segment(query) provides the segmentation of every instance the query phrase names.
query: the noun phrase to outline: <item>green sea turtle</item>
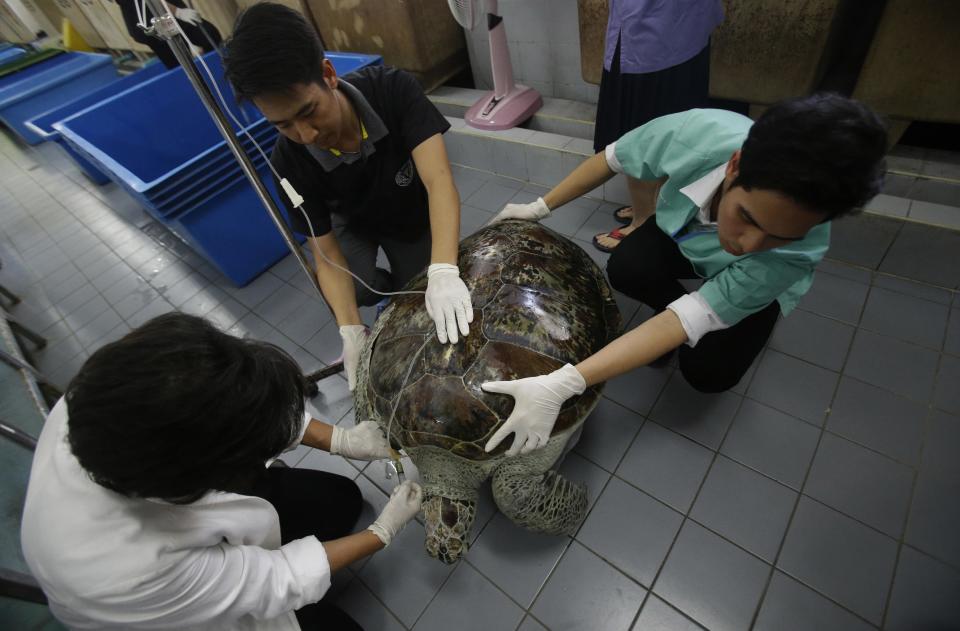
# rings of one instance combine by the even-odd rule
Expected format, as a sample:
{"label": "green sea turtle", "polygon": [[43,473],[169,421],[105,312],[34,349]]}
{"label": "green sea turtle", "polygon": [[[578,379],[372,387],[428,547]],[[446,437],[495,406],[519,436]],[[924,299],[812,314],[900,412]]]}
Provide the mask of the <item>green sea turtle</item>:
{"label": "green sea turtle", "polygon": [[[509,415],[514,403],[512,397],[482,391],[480,385],[486,381],[515,379],[548,373],[568,363],[575,364],[600,349],[620,333],[621,318],[609,286],[600,269],[579,246],[538,223],[513,220],[490,225],[461,242],[458,262],[461,276],[471,293],[474,315],[469,334],[456,345],[440,344],[420,294],[397,296],[377,321],[361,354],[356,392],[358,417],[377,420],[396,448],[403,448],[419,469],[423,492],[427,553],[450,564],[467,550],[480,484],[492,477],[493,498],[501,511],[514,522],[533,531],[550,534],[570,533],[584,516],[587,504],[586,487],[570,482],[551,468],[599,399],[601,386],[594,386],[565,403],[546,447],[524,455],[505,457],[512,435],[490,453],[484,453],[484,444]],[[423,274],[413,279],[406,289],[424,291],[427,279]]]}

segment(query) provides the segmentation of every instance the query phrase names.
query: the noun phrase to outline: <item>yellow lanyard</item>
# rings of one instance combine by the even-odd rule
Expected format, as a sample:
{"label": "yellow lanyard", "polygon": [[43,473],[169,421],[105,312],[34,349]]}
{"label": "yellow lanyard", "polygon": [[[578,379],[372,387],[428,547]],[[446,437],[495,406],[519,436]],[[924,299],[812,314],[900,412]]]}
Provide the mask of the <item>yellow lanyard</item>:
{"label": "yellow lanyard", "polygon": [[[360,124],[361,137],[362,141],[368,139],[368,134],[361,119]],[[334,156],[339,157],[343,154],[341,151],[334,148],[329,148],[329,150]]]}

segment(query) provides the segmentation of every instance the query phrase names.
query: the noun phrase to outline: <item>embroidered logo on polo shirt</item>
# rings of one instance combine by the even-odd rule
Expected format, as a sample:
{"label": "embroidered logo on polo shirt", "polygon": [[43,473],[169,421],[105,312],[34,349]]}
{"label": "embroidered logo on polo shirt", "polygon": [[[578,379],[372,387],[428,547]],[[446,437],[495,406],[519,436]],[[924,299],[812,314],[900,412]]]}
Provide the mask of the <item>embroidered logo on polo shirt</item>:
{"label": "embroidered logo on polo shirt", "polygon": [[398,186],[404,187],[409,186],[413,179],[413,167],[412,160],[409,158],[397,173],[395,177],[395,181]]}

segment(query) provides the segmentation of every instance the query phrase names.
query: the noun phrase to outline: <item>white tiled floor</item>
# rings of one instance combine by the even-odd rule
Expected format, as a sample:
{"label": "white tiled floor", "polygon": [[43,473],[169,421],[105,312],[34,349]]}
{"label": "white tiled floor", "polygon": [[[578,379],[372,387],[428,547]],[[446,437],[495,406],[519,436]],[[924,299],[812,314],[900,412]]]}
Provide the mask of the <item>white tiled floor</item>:
{"label": "white tiled floor", "polygon": [[[955,628],[960,625],[960,488],[960,403],[955,390],[960,374],[960,278],[955,233],[861,218],[835,230],[836,257],[870,267],[825,262],[801,308],[781,323],[753,371],[731,392],[710,396],[693,392],[672,366],[640,369],[610,382],[575,451],[567,456],[560,471],[589,487],[591,510],[574,537],[546,537],[521,530],[495,511],[488,492],[482,498],[471,551],[459,566],[444,566],[424,553],[422,525],[410,524],[390,548],[338,575],[333,597],[367,629],[872,629]],[[91,186],[53,146],[28,151],[0,136],[0,280],[25,299],[12,313],[51,341],[39,357],[40,367],[63,385],[93,350],[158,314],[175,308],[210,318],[229,332],[266,339],[288,350],[309,371],[333,360],[340,351],[336,327],[289,256],[244,289],[233,288],[215,269],[155,228],[116,188]],[[456,176],[462,199],[464,235],[485,224],[505,201],[531,201],[544,188],[457,167]],[[331,470],[356,479],[367,503],[360,526],[372,520],[390,489],[381,464],[352,463],[302,447],[284,457],[290,465]],[[579,243],[601,265],[607,258],[589,245],[591,234],[611,228],[614,205],[581,198],[544,222]],[[318,416],[342,423],[353,423],[352,401],[342,377],[321,382],[322,396],[313,401]],[[650,314],[648,307],[618,295],[625,320],[635,326]]]}

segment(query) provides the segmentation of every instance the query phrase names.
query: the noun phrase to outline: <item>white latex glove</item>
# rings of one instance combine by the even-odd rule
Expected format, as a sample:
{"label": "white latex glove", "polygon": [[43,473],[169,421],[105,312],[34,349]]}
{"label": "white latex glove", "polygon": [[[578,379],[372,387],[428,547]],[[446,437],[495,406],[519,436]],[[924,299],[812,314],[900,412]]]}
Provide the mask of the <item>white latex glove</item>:
{"label": "white latex glove", "polygon": [[534,221],[538,221],[550,214],[550,209],[546,204],[542,197],[538,197],[536,201],[525,204],[506,204],[504,208],[491,220],[491,224],[507,219],[520,219]]}
{"label": "white latex glove", "polygon": [[356,376],[361,348],[365,340],[368,331],[364,325],[346,325],[340,327],[339,330],[343,343],[343,350],[342,354],[345,372],[347,376],[349,391],[353,392],[356,384]]}
{"label": "white latex glove", "polygon": [[582,394],[587,386],[579,371],[569,363],[550,374],[510,381],[485,382],[481,386],[484,391],[512,395],[516,401],[510,416],[485,445],[485,451],[490,452],[511,433],[515,434],[513,443],[506,453],[507,457],[527,453],[546,445],[563,403],[572,396]]}
{"label": "white latex glove", "polygon": [[196,10],[188,8],[175,8],[174,14],[177,19],[195,26],[199,26],[202,22],[202,18]]}
{"label": "white latex glove", "polygon": [[474,318],[470,294],[464,282],[460,279],[458,267],[452,264],[430,264],[427,271],[428,281],[425,298],[426,310],[435,323],[438,340],[443,344],[449,342],[454,344],[458,342],[458,327],[461,335],[467,336],[469,332],[469,324]]}
{"label": "white latex glove", "polygon": [[376,422],[369,420],[362,422],[351,428],[345,429],[334,425],[331,440],[330,453],[342,455],[349,458],[361,460],[374,460],[390,458],[391,454],[389,445],[382,431]]}
{"label": "white latex glove", "polygon": [[367,529],[372,532],[387,546],[406,524],[416,516],[420,509],[422,500],[422,490],[419,484],[408,480],[397,486],[393,491],[390,498],[377,519]]}

